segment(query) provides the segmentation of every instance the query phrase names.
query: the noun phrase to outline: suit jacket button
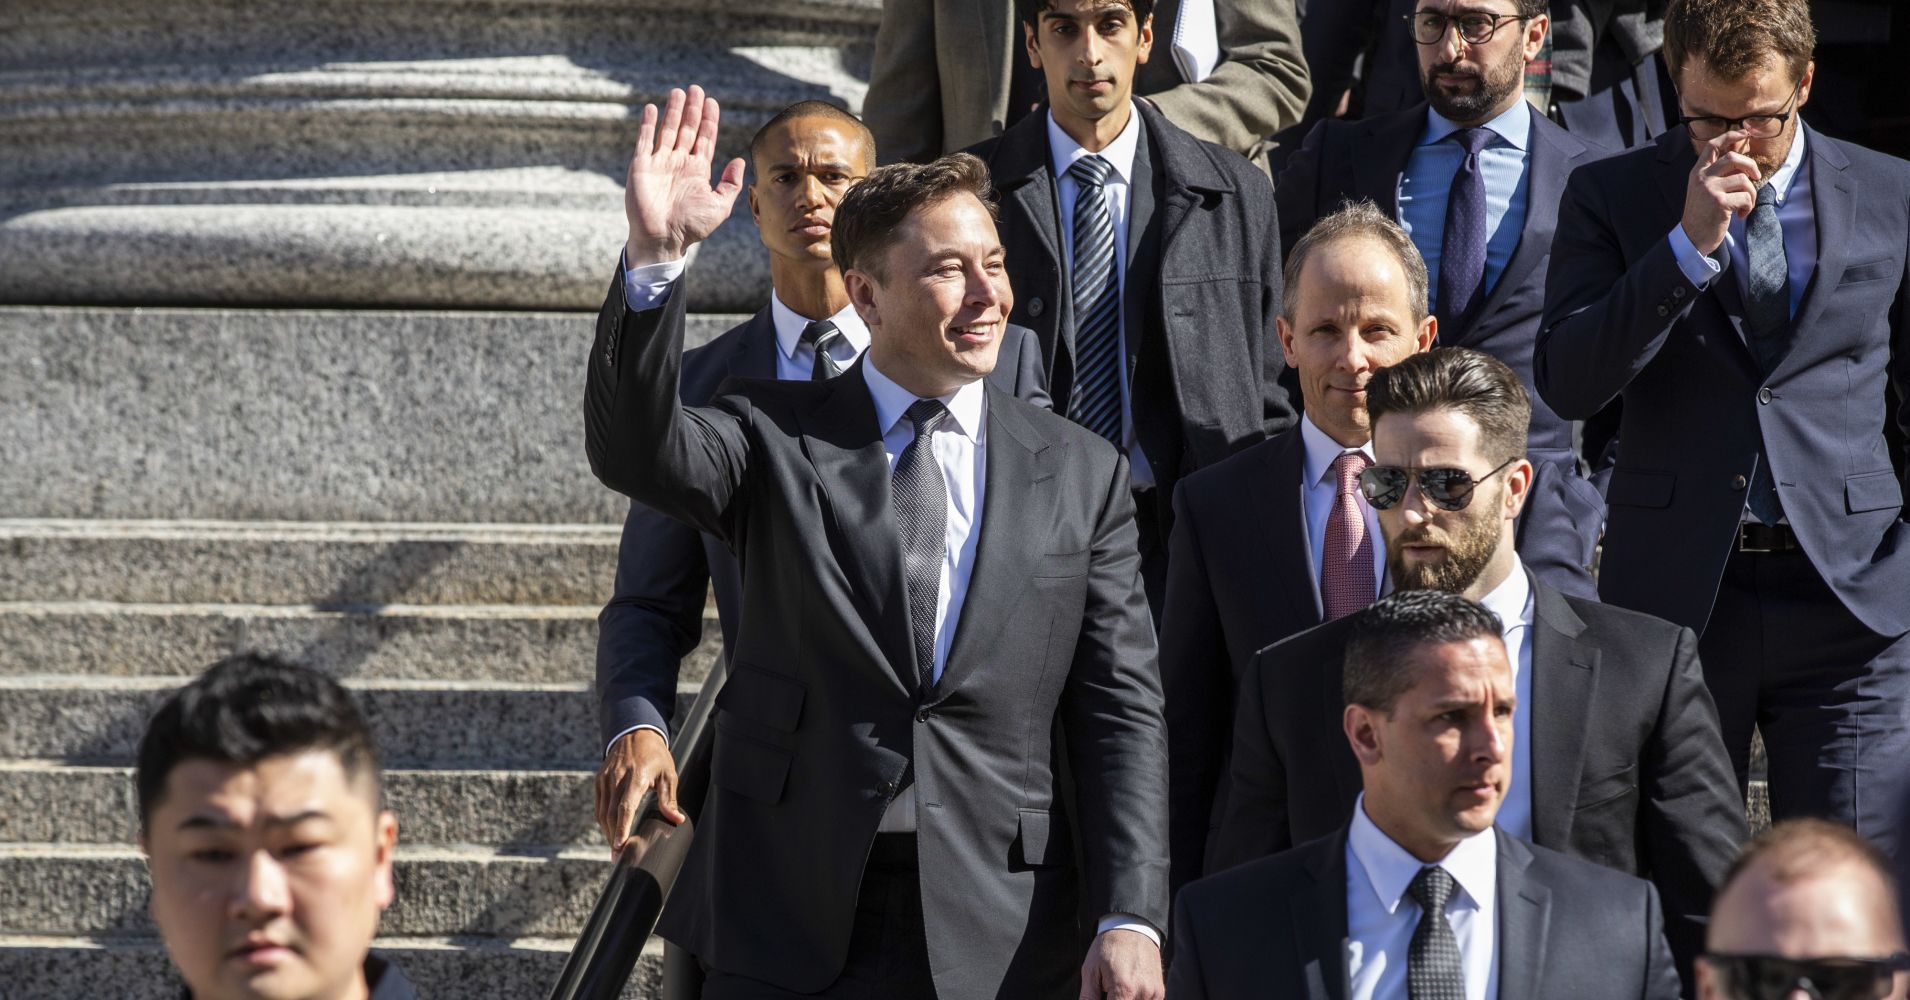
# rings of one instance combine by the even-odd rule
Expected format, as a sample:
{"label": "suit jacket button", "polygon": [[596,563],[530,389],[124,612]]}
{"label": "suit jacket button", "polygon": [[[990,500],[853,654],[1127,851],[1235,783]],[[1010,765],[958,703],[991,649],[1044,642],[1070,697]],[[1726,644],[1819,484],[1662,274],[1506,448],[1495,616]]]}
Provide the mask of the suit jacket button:
{"label": "suit jacket button", "polygon": [[1658,316],[1665,317],[1669,314],[1669,308],[1665,305],[1661,304],[1655,308]]}
{"label": "suit jacket button", "polygon": [[1746,489],[1748,485],[1748,481],[1746,477],[1742,475],[1737,475],[1732,478],[1731,484],[1733,491],[1742,491]]}
{"label": "suit jacket button", "polygon": [[932,714],[929,708],[924,707],[917,710],[915,716],[915,720],[919,723],[924,723],[928,721]]}
{"label": "suit jacket button", "polygon": [[1774,395],[1772,391],[1769,387],[1764,387],[1759,390],[1758,397],[1760,404],[1768,405],[1773,401]]}
{"label": "suit jacket button", "polygon": [[884,781],[878,788],[879,794],[886,796],[893,795],[897,790],[897,784],[893,781]]}
{"label": "suit jacket button", "polygon": [[1685,294],[1685,290],[1683,286],[1678,286],[1673,289],[1672,295],[1676,299],[1681,299]]}
{"label": "suit jacket button", "polygon": [[1029,301],[1028,308],[1028,313],[1030,317],[1038,317],[1042,315],[1045,310],[1045,304],[1042,299],[1038,297],[1034,297]]}

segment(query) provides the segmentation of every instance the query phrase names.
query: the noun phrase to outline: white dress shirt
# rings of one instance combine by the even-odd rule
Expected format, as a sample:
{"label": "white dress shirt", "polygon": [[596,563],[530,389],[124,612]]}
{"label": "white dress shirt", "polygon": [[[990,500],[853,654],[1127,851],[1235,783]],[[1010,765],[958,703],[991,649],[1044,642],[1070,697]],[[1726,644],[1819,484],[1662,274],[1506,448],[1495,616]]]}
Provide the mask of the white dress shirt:
{"label": "white dress shirt", "polygon": [[1508,577],[1478,603],[1499,617],[1509,663],[1513,672],[1517,703],[1513,715],[1513,734],[1510,780],[1495,822],[1498,827],[1513,837],[1530,843],[1533,838],[1531,786],[1532,651],[1530,639],[1534,610],[1532,591],[1525,566],[1516,562]]}
{"label": "white dress shirt", "polygon": [[[1785,157],[1768,183],[1772,186],[1787,264],[1787,287],[1790,313],[1794,316],[1815,268],[1817,252],[1814,210],[1811,195],[1811,173],[1805,160],[1808,133],[1800,127]],[[1724,269],[1717,260],[1699,253],[1680,222],[1669,235],[1676,261],[1687,279],[1702,290]],[[1744,242],[1746,220],[1733,215],[1724,240],[1741,292],[1746,292],[1749,270]]]}
{"label": "white dress shirt", "polygon": [[[1345,850],[1347,918],[1346,957],[1351,1000],[1404,1000],[1407,996],[1407,968],[1410,945],[1422,908],[1405,892],[1424,865],[1379,829],[1365,813],[1363,792],[1356,803]],[[1496,953],[1496,842],[1491,828],[1462,841],[1438,862],[1457,884],[1444,909],[1461,954],[1466,1000],[1496,1000],[1498,980]]]}
{"label": "white dress shirt", "polygon": [[[1299,421],[1304,449],[1304,513],[1312,560],[1312,572],[1316,591],[1320,588],[1326,530],[1337,496],[1338,482],[1331,465],[1342,453],[1355,452],[1362,454],[1371,462],[1373,458],[1370,442],[1358,448],[1344,448],[1333,440],[1303,413]],[[1375,579],[1381,595],[1387,591],[1385,546],[1375,512],[1361,492],[1356,500],[1365,521],[1367,537],[1372,541]]]}
{"label": "white dress shirt", "polygon": [[[1071,280],[1074,212],[1080,186],[1068,170],[1076,160],[1089,155],[1098,155],[1112,166],[1104,184],[1104,196],[1113,230],[1115,270],[1118,293],[1125,304],[1130,196],[1135,158],[1140,138],[1140,114],[1132,110],[1127,124],[1110,144],[1098,153],[1091,154],[1057,125],[1051,111],[1047,118],[1047,133],[1055,172],[1061,248],[1067,276],[1063,294],[1072,294]],[[1122,443],[1130,463],[1130,483],[1136,489],[1152,487],[1156,481],[1135,433],[1132,413],[1127,344],[1126,312],[1124,307],[1118,313],[1119,352],[1117,357],[1122,397]]]}

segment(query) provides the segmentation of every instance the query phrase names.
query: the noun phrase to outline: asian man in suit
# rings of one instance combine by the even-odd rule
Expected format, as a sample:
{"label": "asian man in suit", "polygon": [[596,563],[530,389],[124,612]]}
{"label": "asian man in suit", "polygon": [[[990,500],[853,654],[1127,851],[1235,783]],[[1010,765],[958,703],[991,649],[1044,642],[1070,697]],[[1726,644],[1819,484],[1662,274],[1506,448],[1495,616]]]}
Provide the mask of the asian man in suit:
{"label": "asian man in suit", "polygon": [[1653,145],[1578,169],[1566,187],[1552,257],[1573,264],[1551,270],[1534,368],[1538,391],[1561,417],[1580,418],[1622,398],[1619,459],[1612,473],[1599,592],[1607,602],[1648,612],[1699,632],[1706,675],[1740,782],[1747,782],[1753,728],[1763,734],[1773,819],[1815,815],[1847,823],[1888,849],[1901,848],[1893,806],[1910,781],[1910,528],[1905,519],[1903,433],[1910,423],[1910,164],[1823,135],[1798,122],[1797,109],[1811,98],[1813,27],[1807,0],[1674,0],[1666,15],[1665,53],[1678,87],[1684,119]]}
{"label": "asian man in suit", "polygon": [[[1684,968],[1700,949],[1712,892],[1747,833],[1745,815],[1689,630],[1642,614],[1562,594],[1525,568],[1511,544],[1512,524],[1531,487],[1532,466],[1522,453],[1530,407],[1523,387],[1506,364],[1467,348],[1438,348],[1382,370],[1368,385],[1375,463],[1360,474],[1360,488],[1379,515],[1391,580],[1398,591],[1442,590],[1477,601],[1499,617],[1518,696],[1509,782],[1496,823],[1517,839],[1652,880],[1664,902],[1666,932]],[[1261,651],[1249,666],[1239,698],[1226,811],[1209,869],[1221,869],[1325,835],[1343,824],[1362,787],[1361,769],[1333,736],[1350,622],[1339,618]]]}
{"label": "asian man in suit", "polygon": [[[872,345],[850,370],[830,381],[738,381],[706,407],[684,408],[677,394],[685,297],[678,281],[633,303],[614,296],[600,316],[585,387],[586,451],[604,483],[726,541],[739,556],[745,607],[716,719],[711,788],[693,845],[658,929],[706,965],[705,997],[1072,997],[1095,991],[1145,998],[1161,995],[1160,939],[1166,918],[1165,745],[1152,637],[1140,583],[1124,457],[1096,434],[988,385],[1013,301],[980,161],[958,155],[930,165],[879,168],[842,199],[831,249]],[[709,182],[719,109],[695,87],[645,111],[626,189],[627,265],[638,270],[674,260],[720,225],[741,185],[740,159]]]}
{"label": "asian man in suit", "polygon": [[1354,756],[1364,790],[1328,833],[1292,850],[1194,882],[1177,897],[1174,921],[1175,958],[1167,991],[1172,1000],[1269,996],[1313,1000],[1444,1000],[1570,996],[1577,1000],[1674,1000],[1680,985],[1663,933],[1658,894],[1650,883],[1525,842],[1494,825],[1515,774],[1517,689],[1497,615],[1455,594],[1421,589],[1392,595],[1349,617],[1342,685],[1331,693],[1341,709],[1338,756]]}

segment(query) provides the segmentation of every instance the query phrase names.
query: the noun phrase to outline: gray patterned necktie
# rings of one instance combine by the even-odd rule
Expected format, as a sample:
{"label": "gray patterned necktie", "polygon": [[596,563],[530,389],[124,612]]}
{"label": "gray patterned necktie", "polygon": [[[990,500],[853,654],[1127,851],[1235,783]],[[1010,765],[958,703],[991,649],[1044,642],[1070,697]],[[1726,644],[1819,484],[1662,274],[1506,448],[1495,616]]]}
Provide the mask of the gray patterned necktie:
{"label": "gray patterned necktie", "polygon": [[811,372],[811,380],[818,381],[829,379],[841,373],[842,368],[829,352],[829,348],[844,338],[837,326],[829,320],[811,321],[802,332],[800,342],[811,346],[814,355]]}
{"label": "gray patterned necktie", "polygon": [[944,559],[947,509],[947,488],[945,476],[932,450],[931,436],[951,414],[939,400],[917,400],[904,414],[914,425],[915,436],[898,457],[892,476],[892,497],[905,565],[905,575],[911,633],[919,679],[924,692],[933,685],[933,657],[936,633],[935,618],[941,570]]}
{"label": "gray patterned necktie", "polygon": [[1456,884],[1451,875],[1441,867],[1429,866],[1421,869],[1407,889],[1407,893],[1421,908],[1421,916],[1410,943],[1407,967],[1409,1000],[1466,1000],[1462,961],[1455,935],[1443,910],[1453,893]]}
{"label": "gray patterned necktie", "polygon": [[[1782,359],[1789,321],[1788,265],[1777,211],[1773,184],[1767,181],[1758,188],[1755,206],[1745,224],[1745,247],[1747,264],[1746,341],[1762,372],[1768,376]],[[1767,456],[1760,447],[1759,459],[1746,499],[1748,510],[1765,525],[1777,525],[1783,515]]]}
{"label": "gray patterned necktie", "polygon": [[1113,167],[1099,156],[1089,155],[1076,160],[1068,169],[1078,186],[1073,215],[1071,286],[1075,337],[1073,389],[1069,403],[1069,417],[1119,446],[1122,426],[1120,379],[1119,298],[1113,225],[1105,194],[1105,183]]}

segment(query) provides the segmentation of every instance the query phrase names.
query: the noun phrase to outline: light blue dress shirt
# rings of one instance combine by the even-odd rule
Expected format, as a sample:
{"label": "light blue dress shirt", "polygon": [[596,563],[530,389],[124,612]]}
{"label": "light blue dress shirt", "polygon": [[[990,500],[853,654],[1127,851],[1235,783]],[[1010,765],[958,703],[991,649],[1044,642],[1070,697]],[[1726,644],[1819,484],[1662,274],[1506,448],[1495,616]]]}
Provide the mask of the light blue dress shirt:
{"label": "light blue dress shirt", "polygon": [[[1808,133],[1800,128],[1785,158],[1770,178],[1785,251],[1790,315],[1794,316],[1813,273],[1817,258],[1816,230],[1811,190],[1811,173],[1805,161]],[[1721,262],[1700,253],[1679,222],[1669,235],[1674,257],[1687,280],[1702,290],[1723,270]],[[1749,271],[1744,243],[1746,219],[1733,216],[1729,224],[1724,244],[1735,271],[1740,292],[1745,292]]]}
{"label": "light blue dress shirt", "polygon": [[[1399,179],[1396,194],[1398,219],[1425,260],[1428,273],[1429,311],[1436,305],[1442,244],[1451,183],[1464,161],[1465,150],[1449,136],[1463,128],[1428,108],[1426,126]],[[1493,289],[1521,239],[1529,194],[1528,168],[1531,121],[1528,102],[1520,101],[1484,125],[1497,135],[1480,153],[1480,166],[1486,194],[1486,262],[1483,290]]]}

